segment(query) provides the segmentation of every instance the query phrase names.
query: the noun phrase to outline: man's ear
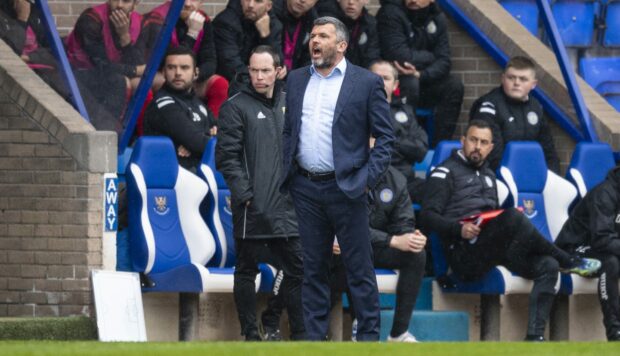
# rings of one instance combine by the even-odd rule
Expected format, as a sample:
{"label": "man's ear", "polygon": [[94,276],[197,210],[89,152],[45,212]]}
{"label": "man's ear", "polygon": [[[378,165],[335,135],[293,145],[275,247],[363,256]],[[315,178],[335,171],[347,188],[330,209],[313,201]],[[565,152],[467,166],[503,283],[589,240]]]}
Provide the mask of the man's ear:
{"label": "man's ear", "polygon": [[194,79],[197,79],[199,75],[199,69],[200,68],[196,67],[194,73]]}

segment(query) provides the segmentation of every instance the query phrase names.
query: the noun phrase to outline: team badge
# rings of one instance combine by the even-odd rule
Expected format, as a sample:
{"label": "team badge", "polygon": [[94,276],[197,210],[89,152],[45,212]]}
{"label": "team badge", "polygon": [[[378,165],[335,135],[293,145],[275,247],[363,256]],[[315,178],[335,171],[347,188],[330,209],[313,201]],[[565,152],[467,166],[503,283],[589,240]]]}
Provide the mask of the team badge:
{"label": "team badge", "polygon": [[405,123],[408,121],[408,117],[406,113],[402,111],[398,111],[395,115],[395,120],[400,123]]}
{"label": "team badge", "polygon": [[201,120],[201,119],[200,115],[194,112],[192,112],[193,116],[193,121],[196,122],[200,122]]}
{"label": "team badge", "polygon": [[433,34],[436,33],[437,29],[437,27],[434,21],[430,21],[426,28],[426,29],[429,34]]}
{"label": "team badge", "polygon": [[225,197],[226,205],[224,208],[224,210],[227,214],[232,215],[231,202],[231,197],[229,196],[227,196]]}
{"label": "team badge", "polygon": [[527,114],[527,118],[528,122],[532,125],[536,125],[537,124],[539,120],[538,115],[534,112],[530,112]]}
{"label": "team badge", "polygon": [[616,217],[615,222],[616,223],[620,223],[620,215],[619,213]]}
{"label": "team badge", "polygon": [[487,187],[493,187],[493,183],[492,179],[488,176],[485,176],[485,180],[487,185],[489,186]]}
{"label": "team badge", "polygon": [[525,208],[524,213],[529,219],[533,219],[537,214],[537,210],[535,208],[535,204],[534,200],[530,200],[524,199],[523,202],[524,210]]}
{"label": "team badge", "polygon": [[392,201],[393,197],[393,191],[388,188],[384,188],[380,193],[380,200],[385,203],[388,203]]}
{"label": "team badge", "polygon": [[202,112],[205,117],[208,117],[208,113],[206,108],[202,105],[200,105],[199,108],[201,112]]}
{"label": "team badge", "polygon": [[155,212],[160,215],[164,215],[168,213],[169,212],[169,208],[167,205],[167,197],[165,196],[155,196],[154,198],[156,206],[155,207]]}
{"label": "team badge", "polygon": [[509,122],[513,122],[515,120],[514,117],[511,116],[508,120]]}
{"label": "team badge", "polygon": [[368,37],[366,33],[365,32],[361,34],[359,39],[358,42],[359,45],[363,45],[368,41]]}

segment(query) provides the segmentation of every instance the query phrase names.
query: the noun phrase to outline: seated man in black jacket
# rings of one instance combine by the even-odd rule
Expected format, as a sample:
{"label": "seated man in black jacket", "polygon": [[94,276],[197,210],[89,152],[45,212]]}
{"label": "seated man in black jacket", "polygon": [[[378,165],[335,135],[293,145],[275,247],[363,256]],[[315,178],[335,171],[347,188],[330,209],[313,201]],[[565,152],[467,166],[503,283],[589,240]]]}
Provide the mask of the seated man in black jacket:
{"label": "seated man in black jacket", "polygon": [[381,7],[376,17],[382,58],[394,62],[401,75],[401,95],[407,97],[407,102],[415,107],[434,107],[435,131],[431,141],[435,144],[442,140],[452,139],[460,111],[464,93],[464,88],[460,79],[450,74],[451,62],[447,23],[447,19],[433,0],[381,0]]}
{"label": "seated man in black jacket", "polygon": [[412,107],[404,102],[401,98],[393,96],[394,91],[399,87],[398,72],[392,64],[386,61],[381,60],[373,63],[369,69],[374,73],[382,77],[388,101],[390,104],[392,124],[396,140],[393,147],[391,165],[402,173],[407,178],[407,187],[412,201],[419,203],[422,196],[422,188],[424,181],[422,178],[417,178],[412,170],[412,165],[416,162],[421,162],[424,158],[428,150],[428,142],[427,135],[423,128],[418,124]]}
{"label": "seated man in black jacket", "polygon": [[180,165],[189,170],[196,172],[197,166],[201,159],[207,142],[216,132],[213,117],[203,103],[195,94],[193,87],[194,82],[199,75],[195,57],[191,49],[181,46],[169,49],[164,59],[163,73],[165,80],[165,84],[155,95],[153,100],[148,106],[145,113],[144,135],[155,135],[167,136],[171,138],[177,150]]}
{"label": "seated man in black jacket", "polygon": [[[233,231],[237,256],[234,274],[234,295],[242,333],[248,341],[260,341],[256,319],[255,281],[259,262],[280,262],[283,271],[282,296],[288,312],[291,339],[298,340],[305,338],[305,329],[301,301],[301,289],[303,274],[301,247],[295,212],[290,195],[280,192],[276,178],[281,174],[282,162],[281,144],[285,110],[285,94],[283,84],[275,80],[282,67],[279,55],[270,46],[258,46],[250,56],[248,68],[251,84],[239,84],[240,92],[232,97],[222,106],[218,120],[219,130],[215,155],[217,167],[224,177],[230,189],[233,220]],[[272,341],[274,334],[280,335],[276,325],[262,324],[266,327],[264,338]]]}
{"label": "seated man in black jacket", "polygon": [[613,341],[620,341],[620,300],[618,282],[620,271],[620,167],[616,167],[609,172],[605,180],[590,191],[585,196],[572,211],[555,242],[557,246],[570,253],[577,253],[582,255],[599,259],[602,264],[599,274],[598,293],[608,340]]}
{"label": "seated man in black jacket", "polygon": [[339,19],[346,25],[349,32],[349,42],[345,56],[353,64],[366,68],[375,61],[380,59],[380,50],[375,17],[370,14],[366,8],[368,0],[321,0],[317,5],[317,10],[320,16],[331,16]]}
{"label": "seated man in black jacket", "polygon": [[[415,219],[407,188],[407,180],[398,170],[390,166],[377,184],[369,193],[369,210],[370,236],[372,245],[374,265],[377,268],[398,269],[400,271],[396,289],[396,303],[393,322],[388,341],[397,342],[417,342],[416,338],[408,331],[410,320],[425,270],[426,255],[424,248],[426,244],[426,237],[420,231],[415,228]],[[333,272],[331,283],[333,297],[340,297],[346,278],[339,256],[340,250],[336,241],[333,251],[335,255]],[[372,148],[374,139],[370,139]]]}
{"label": "seated man in black jacket", "polygon": [[556,153],[550,129],[544,116],[541,104],[529,94],[537,85],[535,66],[532,60],[525,57],[518,56],[513,58],[507,63],[501,78],[501,86],[492,90],[475,101],[470,110],[470,119],[481,119],[489,122],[492,126],[494,138],[494,148],[490,154],[488,160],[492,169],[497,169],[501,160],[505,143],[512,141],[537,141],[542,146],[548,167],[556,173],[560,173],[559,157]]}
{"label": "seated man in black jacket", "polygon": [[544,331],[555,296],[559,270],[586,275],[594,274],[600,266],[600,261],[572,256],[545,239],[525,215],[514,208],[508,208],[483,226],[470,222],[463,223],[463,219],[472,215],[499,208],[495,173],[490,169],[486,159],[493,147],[491,127],[485,120],[471,120],[464,135],[461,139],[462,149],[454,151],[450,157],[435,168],[428,179],[421,214],[422,225],[426,230],[438,233],[444,252],[453,272],[462,280],[469,281],[479,279],[494,266],[502,265],[523,277],[535,281],[529,299],[529,309],[526,341],[544,341]]}
{"label": "seated man in black jacket", "polygon": [[283,26],[282,35],[282,43],[283,63],[286,67],[288,71],[310,64],[310,56],[308,44],[314,21],[318,16],[315,7],[317,0],[274,0],[274,11]]}

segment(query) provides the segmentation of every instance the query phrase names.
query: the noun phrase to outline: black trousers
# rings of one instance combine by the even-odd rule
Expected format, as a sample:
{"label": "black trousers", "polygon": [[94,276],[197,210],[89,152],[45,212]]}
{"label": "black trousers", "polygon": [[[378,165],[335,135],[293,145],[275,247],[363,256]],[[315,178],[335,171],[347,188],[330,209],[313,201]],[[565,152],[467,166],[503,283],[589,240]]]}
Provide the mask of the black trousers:
{"label": "black trousers", "polygon": [[399,77],[401,90],[401,95],[407,96],[407,102],[415,108],[434,108],[434,133],[433,137],[429,137],[429,142],[434,147],[440,140],[451,140],[453,136],[460,113],[464,94],[464,87],[462,82],[458,77],[451,75],[437,82],[421,84],[417,77],[407,75]]}
{"label": "black trousers", "polygon": [[449,247],[448,258],[453,271],[460,278],[464,280],[474,280],[479,278],[490,270],[493,266],[502,265],[523,277],[535,281],[529,299],[528,327],[527,334],[532,335],[543,335],[556,292],[560,267],[570,267],[571,261],[571,256],[558,248],[541,235],[525,215],[514,208],[509,208],[482,228],[481,232],[474,244],[462,239],[458,243]]}
{"label": "black trousers", "polygon": [[620,256],[612,254],[604,254],[588,250],[585,255],[587,257],[595,258],[601,261],[601,267],[598,273],[599,278],[598,289],[598,295],[603,315],[603,322],[606,329],[607,337],[610,337],[620,331],[620,300],[618,282],[620,271]]}
{"label": "black trousers", "polygon": [[[424,250],[418,253],[406,252],[386,246],[377,246],[373,245],[374,268],[398,269],[400,272],[396,288],[396,303],[394,313],[394,318],[390,334],[393,337],[399,336],[408,330],[410,321],[425,271],[426,255]],[[346,290],[346,275],[339,255],[334,255],[332,259],[332,272],[330,276],[330,284],[332,288],[332,304],[341,297],[342,292],[349,292]],[[351,301],[350,308],[350,313],[355,318],[355,308]]]}
{"label": "black trousers", "polygon": [[305,338],[305,330],[301,302],[301,287],[303,276],[303,267],[301,251],[301,240],[297,237],[286,238],[261,239],[237,239],[235,243],[237,257],[234,275],[234,296],[241,328],[242,335],[248,335],[257,332],[256,311],[255,278],[259,272],[258,263],[268,263],[282,268],[284,275],[280,290],[287,309],[291,334],[291,339],[298,340]]}

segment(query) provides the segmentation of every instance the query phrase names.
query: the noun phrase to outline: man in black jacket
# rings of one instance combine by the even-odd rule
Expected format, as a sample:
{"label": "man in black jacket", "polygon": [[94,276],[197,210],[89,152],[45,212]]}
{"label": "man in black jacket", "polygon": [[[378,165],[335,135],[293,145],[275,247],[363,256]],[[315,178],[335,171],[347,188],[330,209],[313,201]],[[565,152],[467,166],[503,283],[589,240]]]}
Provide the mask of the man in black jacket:
{"label": "man in black jacket", "polygon": [[392,154],[391,165],[402,173],[407,179],[407,189],[410,195],[411,200],[417,203],[421,200],[424,180],[421,178],[416,178],[411,166],[416,162],[421,162],[424,158],[428,150],[428,140],[427,135],[423,128],[418,124],[412,107],[404,102],[401,98],[395,97],[392,95],[399,85],[398,72],[394,66],[389,62],[381,60],[373,63],[369,69],[374,73],[380,76],[383,80],[388,102],[390,102],[392,124],[395,138]]}
{"label": "man in black jacket", "polygon": [[429,231],[437,232],[447,259],[454,273],[462,280],[469,281],[478,279],[496,265],[502,265],[523,277],[535,281],[529,300],[529,309],[526,341],[544,341],[544,331],[555,296],[559,270],[586,275],[594,273],[600,266],[600,261],[572,256],[554,245],[543,237],[526,216],[514,208],[508,208],[483,226],[472,222],[462,222],[466,217],[499,208],[495,175],[485,160],[493,147],[491,126],[483,120],[471,120],[465,134],[461,139],[462,149],[454,151],[451,156],[434,169],[427,181],[425,197],[421,214],[422,225]]}
{"label": "man in black jacket", "polygon": [[[213,21],[217,58],[217,73],[223,76],[230,81],[234,79],[237,74],[247,74],[247,66],[251,50],[259,45],[269,45],[280,53],[282,37],[282,25],[275,15],[271,14],[272,0],[229,0],[226,9],[219,13]],[[279,74],[279,78],[283,78],[286,74],[285,67]]]}
{"label": "man in black jacket", "polygon": [[582,255],[599,259],[602,264],[599,274],[598,293],[608,340],[613,341],[620,341],[620,299],[618,285],[620,266],[620,167],[616,167],[609,172],[605,180],[586,194],[586,195],[573,210],[570,217],[566,222],[555,242],[557,246],[570,253],[577,253]]}
{"label": "man in black jacket", "polygon": [[317,5],[317,10],[320,16],[331,16],[339,19],[346,25],[349,32],[349,44],[345,56],[351,63],[366,68],[372,63],[381,58],[376,21],[366,8],[368,0],[321,0]]}
{"label": "man in black jacket", "polygon": [[282,44],[283,62],[288,71],[310,64],[310,57],[308,44],[314,20],[318,17],[315,7],[317,0],[274,0],[274,12],[283,25],[282,38]]}
{"label": "man in black jacket", "polygon": [[158,135],[170,137],[174,143],[181,166],[194,172],[201,159],[207,142],[216,132],[214,125],[213,116],[195,94],[193,88],[193,84],[199,74],[194,55],[191,49],[182,46],[169,49],[165,57],[163,71],[165,82],[164,87],[158,91],[145,111],[144,135]]}
{"label": "man in black jacket", "polygon": [[511,59],[507,64],[501,78],[501,86],[492,90],[475,101],[470,110],[470,119],[482,119],[489,122],[493,127],[494,147],[488,159],[492,169],[497,169],[501,160],[505,143],[512,141],[537,141],[542,145],[548,168],[559,174],[559,159],[555,149],[550,129],[544,116],[541,104],[529,94],[537,85],[535,66],[532,60],[525,57],[518,56]]}
{"label": "man in black jacket", "polygon": [[416,107],[435,107],[435,130],[432,142],[436,143],[442,140],[451,139],[455,129],[464,95],[464,88],[460,79],[450,74],[451,62],[447,23],[447,19],[433,0],[381,0],[381,7],[376,17],[382,56],[385,60],[394,61],[401,75],[401,95],[407,97],[408,103]]}
{"label": "man in black jacket", "polygon": [[222,173],[231,191],[234,235],[237,258],[234,275],[234,295],[243,336],[248,340],[259,340],[256,322],[255,280],[259,262],[269,262],[273,259],[280,262],[285,275],[281,287],[288,313],[292,339],[301,340],[305,335],[301,301],[301,286],[303,275],[301,248],[295,213],[290,195],[279,192],[277,179],[282,169],[281,147],[285,108],[285,96],[281,83],[275,80],[282,67],[278,54],[269,46],[259,46],[251,53],[248,69],[252,85],[241,85],[239,93],[229,99],[222,107],[218,121],[220,127],[216,149],[216,162],[218,170]]}

